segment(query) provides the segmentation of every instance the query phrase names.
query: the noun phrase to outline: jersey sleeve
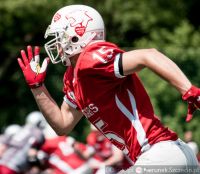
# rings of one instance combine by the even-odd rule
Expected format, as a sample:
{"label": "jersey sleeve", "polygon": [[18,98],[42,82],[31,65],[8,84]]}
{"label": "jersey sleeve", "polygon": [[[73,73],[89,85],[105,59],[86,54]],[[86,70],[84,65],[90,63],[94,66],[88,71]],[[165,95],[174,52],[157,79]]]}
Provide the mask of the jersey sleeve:
{"label": "jersey sleeve", "polygon": [[124,51],[120,49],[115,45],[107,42],[104,42],[97,44],[90,47],[84,51],[80,60],[78,60],[78,68],[79,66],[78,72],[77,70],[78,75],[87,77],[90,76],[91,78],[95,76],[97,80],[111,80],[113,84],[116,83],[120,83],[126,76],[123,75],[122,62],[122,55]]}
{"label": "jersey sleeve", "polygon": [[73,68],[71,67],[69,67],[65,73],[64,76],[63,81],[64,87],[63,85],[63,90],[64,94],[65,94],[63,98],[66,103],[75,109],[79,110],[76,100],[73,90],[73,84],[72,86],[73,80]]}

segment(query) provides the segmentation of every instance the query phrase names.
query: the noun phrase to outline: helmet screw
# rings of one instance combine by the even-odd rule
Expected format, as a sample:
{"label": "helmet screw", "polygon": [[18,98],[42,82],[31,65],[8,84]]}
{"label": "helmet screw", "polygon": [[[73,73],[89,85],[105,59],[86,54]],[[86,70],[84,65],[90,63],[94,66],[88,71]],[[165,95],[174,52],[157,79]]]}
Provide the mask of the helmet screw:
{"label": "helmet screw", "polygon": [[77,36],[73,36],[75,37],[71,37],[73,38],[71,39],[73,43],[74,43],[78,42],[79,38]]}

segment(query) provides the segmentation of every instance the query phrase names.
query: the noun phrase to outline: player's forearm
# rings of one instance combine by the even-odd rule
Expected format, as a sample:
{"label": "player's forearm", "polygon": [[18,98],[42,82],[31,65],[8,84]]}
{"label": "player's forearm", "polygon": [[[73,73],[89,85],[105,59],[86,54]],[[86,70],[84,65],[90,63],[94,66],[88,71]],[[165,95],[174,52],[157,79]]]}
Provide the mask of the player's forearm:
{"label": "player's forearm", "polygon": [[155,49],[142,49],[144,50],[139,50],[127,52],[123,54],[123,69],[124,75],[126,75],[131,74],[145,67],[149,68],[153,71],[158,75],[167,81],[172,85],[182,94],[183,94],[191,87],[191,83],[190,82],[184,74],[179,68],[176,64],[167,57]]}
{"label": "player's forearm", "polygon": [[55,131],[57,134],[61,135],[66,133],[66,129],[64,123],[64,119],[62,115],[61,110],[58,106],[57,104],[51,96],[44,85],[40,87],[35,89],[31,89],[32,92],[38,106],[40,110],[43,114],[47,121]]}
{"label": "player's forearm", "polygon": [[153,71],[167,81],[172,85],[183,95],[191,86],[191,84],[187,77],[184,74],[174,62],[167,57],[161,53],[155,50],[150,55],[146,57],[145,62],[145,66],[152,70]]}

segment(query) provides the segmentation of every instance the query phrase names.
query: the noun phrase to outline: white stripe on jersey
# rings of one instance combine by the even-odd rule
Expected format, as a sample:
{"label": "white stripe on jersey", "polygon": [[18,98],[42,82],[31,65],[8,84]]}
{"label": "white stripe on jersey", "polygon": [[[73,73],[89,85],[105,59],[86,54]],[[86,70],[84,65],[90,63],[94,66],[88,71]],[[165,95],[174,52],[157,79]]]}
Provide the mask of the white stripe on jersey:
{"label": "white stripe on jersey", "polygon": [[130,112],[119,99],[116,94],[115,96],[115,100],[118,107],[121,111],[131,122],[137,133],[137,139],[139,143],[142,148],[142,151],[144,151],[151,146],[148,143],[148,139],[146,138],[146,134],[139,119],[138,113],[136,105],[136,102],[134,97],[132,93],[127,89],[130,101],[132,107],[133,113]]}
{"label": "white stripe on jersey", "polygon": [[49,160],[50,163],[60,169],[62,172],[67,173],[73,171],[74,169],[69,165],[61,159],[56,155],[52,155]]}
{"label": "white stripe on jersey", "polygon": [[73,103],[65,96],[63,98],[65,102],[71,106],[72,107],[76,109],[77,107],[77,105]]}
{"label": "white stripe on jersey", "polygon": [[120,54],[117,54],[114,61],[114,72],[116,77],[119,78],[123,78],[126,76],[121,75],[119,71],[119,64]]}

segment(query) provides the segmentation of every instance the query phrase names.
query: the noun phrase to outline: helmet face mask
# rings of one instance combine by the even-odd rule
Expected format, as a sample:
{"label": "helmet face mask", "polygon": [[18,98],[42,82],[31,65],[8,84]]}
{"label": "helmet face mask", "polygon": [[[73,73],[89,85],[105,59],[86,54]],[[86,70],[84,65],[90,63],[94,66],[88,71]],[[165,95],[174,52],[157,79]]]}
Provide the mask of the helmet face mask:
{"label": "helmet face mask", "polygon": [[45,38],[50,36],[54,38],[45,44],[45,49],[53,64],[60,63],[58,62],[63,62],[64,65],[69,66],[70,64],[70,58],[77,54],[81,53],[83,51],[84,47],[88,45],[92,40],[104,40],[104,25],[103,20],[98,12],[92,8],[84,5],[71,5],[62,8],[56,12],[53,18],[51,23],[47,29],[45,34]]}
{"label": "helmet face mask", "polygon": [[67,39],[62,39],[67,37],[62,35],[64,35],[64,31],[59,33],[57,32],[50,35],[54,37],[54,38],[50,40],[50,41],[45,44],[45,49],[52,62],[53,63],[55,64],[65,60],[66,58],[65,51],[64,53],[64,49],[68,44],[69,46],[69,39],[70,39],[69,37],[67,41]]}

